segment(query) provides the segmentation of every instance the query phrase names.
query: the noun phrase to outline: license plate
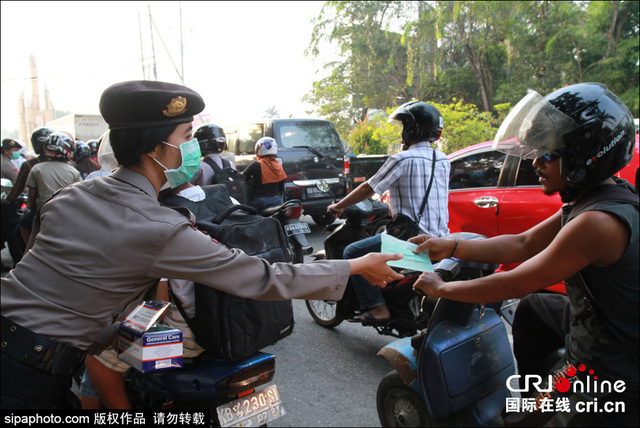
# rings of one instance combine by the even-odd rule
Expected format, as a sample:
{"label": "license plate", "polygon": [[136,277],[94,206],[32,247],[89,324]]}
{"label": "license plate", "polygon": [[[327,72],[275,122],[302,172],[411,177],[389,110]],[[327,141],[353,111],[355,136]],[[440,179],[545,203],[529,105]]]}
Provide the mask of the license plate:
{"label": "license plate", "polygon": [[282,416],[286,413],[282,405],[276,385],[271,386],[226,404],[220,406],[216,409],[221,427],[252,427],[266,424]]}
{"label": "license plate", "polygon": [[318,188],[314,187],[307,187],[306,190],[306,194],[308,198],[313,198],[328,197],[331,196],[327,193],[320,191]]}
{"label": "license plate", "polygon": [[287,224],[284,226],[287,236],[290,236],[300,234],[304,234],[311,233],[309,226],[307,223],[294,223],[290,224]]}

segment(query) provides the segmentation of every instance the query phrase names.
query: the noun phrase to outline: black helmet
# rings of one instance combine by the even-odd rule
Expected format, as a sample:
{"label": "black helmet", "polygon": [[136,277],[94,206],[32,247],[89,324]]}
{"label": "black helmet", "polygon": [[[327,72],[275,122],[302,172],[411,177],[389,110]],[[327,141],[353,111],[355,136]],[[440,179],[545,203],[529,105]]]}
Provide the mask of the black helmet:
{"label": "black helmet", "polygon": [[47,140],[50,134],[54,133],[53,129],[46,127],[40,127],[33,131],[31,135],[31,141],[32,147],[35,153],[39,155],[42,153],[42,149],[43,145]]}
{"label": "black helmet", "polygon": [[86,142],[90,149],[90,155],[95,158],[97,157],[97,155],[99,147],[99,143],[97,140],[93,140],[93,139]]}
{"label": "black helmet", "polygon": [[74,143],[76,143],[76,147],[73,153],[73,161],[77,163],[78,162],[82,159],[86,157],[91,155],[91,151],[90,146],[86,143],[80,140],[79,140]]}
{"label": "black helmet", "polygon": [[561,157],[562,179],[572,187],[581,189],[593,187],[612,176],[632,160],[635,141],[635,128],[632,115],[626,105],[604,85],[599,83],[581,83],[561,88],[544,97],[548,102],[560,111],[574,120],[578,127],[563,134],[564,149],[559,150]]}
{"label": "black helmet", "polygon": [[62,133],[51,133],[43,146],[43,152],[46,157],[51,160],[56,160],[67,161],[72,159],[75,148],[75,141],[69,136]]}
{"label": "black helmet", "polygon": [[220,153],[226,149],[226,137],[222,128],[214,124],[204,124],[195,131],[194,135],[198,140],[200,145],[200,149],[203,155],[214,153]]}
{"label": "black helmet", "polygon": [[389,117],[389,122],[396,120],[403,124],[402,136],[402,140],[406,148],[412,144],[424,141],[432,142],[437,140],[440,136],[442,131],[444,122],[441,114],[437,108],[430,104],[419,101],[412,101],[399,106]]}

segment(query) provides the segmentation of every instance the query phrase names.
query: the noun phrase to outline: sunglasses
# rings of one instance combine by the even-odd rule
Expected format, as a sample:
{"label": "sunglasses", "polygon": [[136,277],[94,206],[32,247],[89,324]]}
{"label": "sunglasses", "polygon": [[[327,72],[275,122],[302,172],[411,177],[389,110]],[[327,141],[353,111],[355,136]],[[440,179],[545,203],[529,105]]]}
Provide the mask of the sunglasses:
{"label": "sunglasses", "polygon": [[549,152],[537,157],[536,159],[541,161],[546,164],[554,161],[560,158],[560,155],[556,153],[552,152]]}

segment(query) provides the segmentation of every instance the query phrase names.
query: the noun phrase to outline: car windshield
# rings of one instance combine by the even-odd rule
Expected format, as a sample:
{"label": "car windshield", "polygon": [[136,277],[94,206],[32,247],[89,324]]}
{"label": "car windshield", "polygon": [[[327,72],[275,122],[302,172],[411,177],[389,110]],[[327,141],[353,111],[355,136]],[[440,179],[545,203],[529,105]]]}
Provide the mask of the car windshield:
{"label": "car windshield", "polygon": [[326,122],[306,122],[285,123],[281,124],[276,128],[277,140],[281,143],[282,147],[289,148],[301,147],[322,148],[341,148],[341,143],[337,134],[331,125]]}

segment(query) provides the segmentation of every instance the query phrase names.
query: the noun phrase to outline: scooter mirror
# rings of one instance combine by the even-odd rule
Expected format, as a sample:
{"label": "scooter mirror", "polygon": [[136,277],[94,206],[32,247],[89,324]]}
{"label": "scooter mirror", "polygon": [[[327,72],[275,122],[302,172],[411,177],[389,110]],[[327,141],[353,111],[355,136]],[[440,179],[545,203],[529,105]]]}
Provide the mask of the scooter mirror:
{"label": "scooter mirror", "polygon": [[330,187],[328,183],[324,180],[319,180],[316,184],[316,186],[320,191],[324,193],[328,193],[330,191]]}

